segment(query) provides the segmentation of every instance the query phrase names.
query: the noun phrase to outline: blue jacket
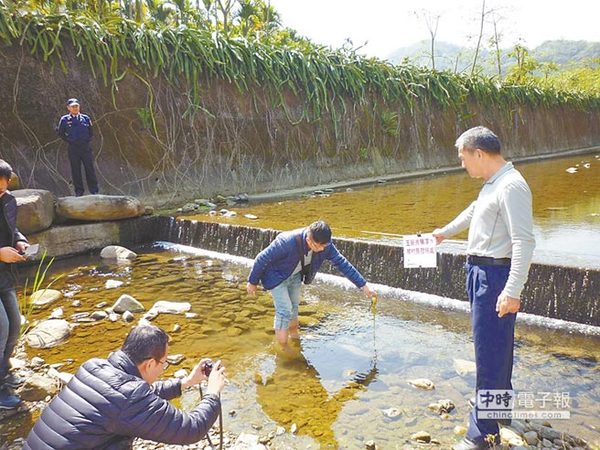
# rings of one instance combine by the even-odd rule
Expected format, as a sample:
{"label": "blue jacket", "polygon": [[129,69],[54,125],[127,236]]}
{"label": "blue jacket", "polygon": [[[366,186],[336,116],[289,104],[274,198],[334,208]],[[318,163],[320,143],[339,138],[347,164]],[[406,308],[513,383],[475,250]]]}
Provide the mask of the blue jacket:
{"label": "blue jacket", "polygon": [[[250,284],[258,285],[260,281],[267,291],[274,288],[290,277],[300,261],[301,257],[295,237],[300,235],[305,256],[310,250],[306,242],[307,227],[294,230],[280,233],[272,243],[257,255],[249,279]],[[332,242],[325,250],[317,253],[313,252],[310,266],[311,275],[315,275],[325,260],[329,260],[343,275],[360,289],[365,285],[366,281],[354,267],[337,249]]]}
{"label": "blue jacket", "polygon": [[93,135],[91,118],[84,114],[80,114],[77,116],[72,116],[71,114],[67,114],[61,117],[57,130],[59,137],[70,144],[85,144],[89,143]]}
{"label": "blue jacket", "polygon": [[139,437],[162,443],[181,444],[192,444],[202,439],[218,417],[220,399],[214,395],[206,395],[195,409],[187,413],[176,408],[167,401],[181,395],[181,380],[168,380],[150,385],[142,379],[136,365],[123,351],[116,351],[107,360],[95,358],[84,363],[70,381],[43,411],[27,438],[23,450],[60,449],[100,449],[109,450],[127,448],[134,437]]}

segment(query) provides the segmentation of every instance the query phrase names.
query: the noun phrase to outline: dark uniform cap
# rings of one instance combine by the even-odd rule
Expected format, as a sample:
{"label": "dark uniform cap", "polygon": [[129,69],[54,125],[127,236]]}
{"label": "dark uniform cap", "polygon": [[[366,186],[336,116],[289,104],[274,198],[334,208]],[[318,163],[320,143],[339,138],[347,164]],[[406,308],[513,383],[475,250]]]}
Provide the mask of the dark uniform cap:
{"label": "dark uniform cap", "polygon": [[71,98],[67,100],[66,104],[69,106],[76,104],[78,105],[80,104],[77,98]]}

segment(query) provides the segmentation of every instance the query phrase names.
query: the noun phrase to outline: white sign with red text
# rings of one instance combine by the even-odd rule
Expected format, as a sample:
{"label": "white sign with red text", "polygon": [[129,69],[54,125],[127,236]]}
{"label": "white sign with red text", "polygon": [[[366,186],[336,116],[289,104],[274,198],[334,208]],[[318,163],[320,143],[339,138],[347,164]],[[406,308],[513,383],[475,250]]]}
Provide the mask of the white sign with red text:
{"label": "white sign with red text", "polygon": [[414,235],[405,235],[403,238],[404,262],[404,268],[433,268],[437,267],[436,247],[436,238],[430,233],[426,234]]}

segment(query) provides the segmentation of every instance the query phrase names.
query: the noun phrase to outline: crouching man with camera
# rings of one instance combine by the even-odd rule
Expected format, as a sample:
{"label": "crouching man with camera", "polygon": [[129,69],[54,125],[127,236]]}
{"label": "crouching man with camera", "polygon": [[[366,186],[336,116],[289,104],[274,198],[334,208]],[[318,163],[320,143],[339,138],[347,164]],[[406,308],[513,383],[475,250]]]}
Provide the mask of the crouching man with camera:
{"label": "crouching man with camera", "polygon": [[[111,354],[107,360],[95,358],[84,363],[71,380],[44,410],[28,436],[24,449],[117,449],[130,448],[132,441],[136,437],[169,444],[192,444],[203,438],[218,417],[220,406],[219,394],[225,385],[225,370],[219,361],[210,369],[209,360],[203,360],[194,367],[189,375],[181,380],[156,381],[168,366],[168,335],[161,329],[155,326],[139,326],[132,329],[120,350]],[[181,395],[183,389],[197,384],[206,379],[209,372],[208,385],[205,396],[194,410],[186,413],[174,407],[167,401]]]}
{"label": "crouching man with camera", "polygon": [[275,312],[274,327],[277,340],[285,351],[288,346],[288,337],[298,338],[298,308],[300,300],[301,283],[309,284],[325,260],[329,260],[342,274],[369,297],[374,295],[366,281],[350,262],[340,253],[331,241],[332,232],[328,224],[323,221],[319,220],[306,227],[282,233],[266,248],[256,256],[247,285],[248,294],[255,295],[260,281],[266,290],[270,290],[273,297]]}

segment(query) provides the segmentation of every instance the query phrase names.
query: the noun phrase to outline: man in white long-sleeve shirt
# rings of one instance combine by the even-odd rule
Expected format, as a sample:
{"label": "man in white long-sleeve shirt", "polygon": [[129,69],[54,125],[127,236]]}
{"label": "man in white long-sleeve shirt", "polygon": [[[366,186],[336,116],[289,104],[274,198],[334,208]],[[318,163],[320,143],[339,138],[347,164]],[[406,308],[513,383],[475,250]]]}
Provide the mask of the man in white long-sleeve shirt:
{"label": "man in white long-sleeve shirt", "polygon": [[[515,318],[520,306],[520,296],[527,278],[535,243],[533,235],[532,202],[531,191],[521,174],[500,153],[501,146],[498,137],[489,129],[479,126],[464,132],[456,142],[459,159],[471,177],[484,179],[484,183],[477,199],[450,223],[444,227],[433,232],[438,244],[447,238],[469,228],[467,255],[467,290],[471,306],[471,314],[477,373],[476,390],[511,390]],[[475,406],[469,418],[469,425],[466,437],[454,446],[454,450],[476,450],[488,448],[492,443],[485,439],[489,435],[495,435],[495,444],[499,443],[498,421],[491,419],[482,419]]]}

